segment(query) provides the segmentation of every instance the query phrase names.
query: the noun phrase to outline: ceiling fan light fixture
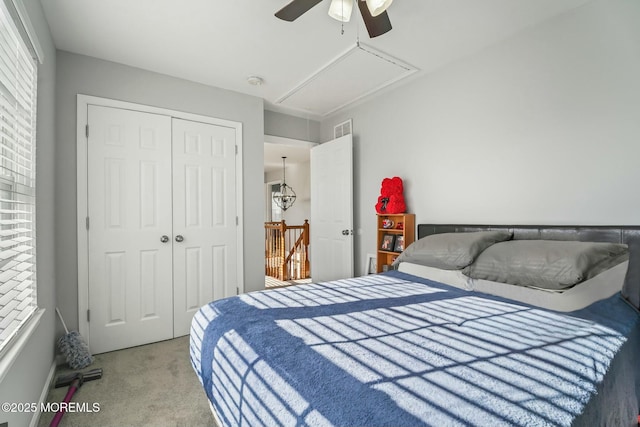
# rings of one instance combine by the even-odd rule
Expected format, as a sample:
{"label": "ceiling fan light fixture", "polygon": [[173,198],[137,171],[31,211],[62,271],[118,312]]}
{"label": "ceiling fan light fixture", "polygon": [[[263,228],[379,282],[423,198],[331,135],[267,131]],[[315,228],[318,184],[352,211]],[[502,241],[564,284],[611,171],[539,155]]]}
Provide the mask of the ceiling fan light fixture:
{"label": "ceiling fan light fixture", "polygon": [[332,0],[329,8],[328,15],[332,18],[338,21],[343,22],[349,22],[352,13],[353,5],[353,0]]}
{"label": "ceiling fan light fixture", "polygon": [[392,4],[393,0],[366,0],[367,6],[372,16],[375,17],[386,11],[388,7]]}

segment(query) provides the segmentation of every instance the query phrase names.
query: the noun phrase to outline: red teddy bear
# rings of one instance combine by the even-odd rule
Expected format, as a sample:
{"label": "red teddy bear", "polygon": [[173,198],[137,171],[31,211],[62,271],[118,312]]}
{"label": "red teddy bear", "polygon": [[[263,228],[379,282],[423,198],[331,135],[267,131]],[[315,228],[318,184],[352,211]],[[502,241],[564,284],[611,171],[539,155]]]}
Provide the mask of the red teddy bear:
{"label": "red teddy bear", "polygon": [[401,178],[397,177],[387,178],[382,180],[381,192],[376,205],[376,211],[381,214],[394,214],[403,213],[406,211],[406,207],[403,192],[403,182]]}

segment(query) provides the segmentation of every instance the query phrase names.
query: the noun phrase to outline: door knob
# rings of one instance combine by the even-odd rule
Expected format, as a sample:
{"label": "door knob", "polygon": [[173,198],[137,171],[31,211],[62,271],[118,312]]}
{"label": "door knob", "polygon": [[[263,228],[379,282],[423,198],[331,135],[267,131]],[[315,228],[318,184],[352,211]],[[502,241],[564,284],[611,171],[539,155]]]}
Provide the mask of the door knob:
{"label": "door knob", "polygon": [[175,237],[175,241],[178,242],[182,242],[184,241],[184,237],[182,235],[178,235]]}
{"label": "door knob", "polygon": [[160,240],[163,243],[167,243],[169,241],[169,237],[167,235],[163,235]]}
{"label": "door knob", "polygon": [[350,230],[346,229],[344,230],[342,230],[342,235],[348,236],[349,234],[350,236]]}

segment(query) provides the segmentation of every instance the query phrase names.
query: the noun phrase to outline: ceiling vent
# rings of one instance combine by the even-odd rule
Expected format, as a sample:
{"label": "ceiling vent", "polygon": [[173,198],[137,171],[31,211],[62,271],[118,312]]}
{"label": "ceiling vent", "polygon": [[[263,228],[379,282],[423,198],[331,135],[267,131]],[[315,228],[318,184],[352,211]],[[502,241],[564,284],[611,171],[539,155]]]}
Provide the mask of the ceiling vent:
{"label": "ceiling vent", "polygon": [[277,100],[276,104],[286,107],[323,116],[328,115],[418,71],[418,69],[371,47],[358,42],[356,45],[320,69]]}
{"label": "ceiling vent", "polygon": [[334,127],[334,139],[336,139],[345,135],[353,134],[352,133],[352,119],[350,119],[346,121],[335,126]]}

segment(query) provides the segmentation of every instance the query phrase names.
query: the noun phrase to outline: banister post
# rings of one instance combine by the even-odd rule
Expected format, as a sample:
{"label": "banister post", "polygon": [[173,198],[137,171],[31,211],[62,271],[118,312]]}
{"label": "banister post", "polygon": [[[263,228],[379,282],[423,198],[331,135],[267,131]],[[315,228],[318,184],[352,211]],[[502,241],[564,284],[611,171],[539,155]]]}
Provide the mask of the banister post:
{"label": "banister post", "polygon": [[269,232],[268,227],[266,221],[264,225],[265,253],[265,275],[269,276],[269,261],[270,257],[269,242]]}
{"label": "banister post", "polygon": [[304,231],[303,245],[304,243],[304,269],[303,274],[304,278],[310,277],[310,267],[309,252],[310,232],[310,228],[309,223],[307,219],[305,219],[303,233]]}
{"label": "banister post", "polygon": [[283,281],[287,281],[286,274],[286,261],[285,234],[287,226],[284,219],[282,219],[280,225],[280,245],[279,249],[281,262],[279,266],[279,280]]}

